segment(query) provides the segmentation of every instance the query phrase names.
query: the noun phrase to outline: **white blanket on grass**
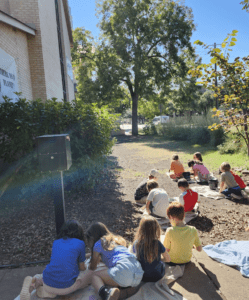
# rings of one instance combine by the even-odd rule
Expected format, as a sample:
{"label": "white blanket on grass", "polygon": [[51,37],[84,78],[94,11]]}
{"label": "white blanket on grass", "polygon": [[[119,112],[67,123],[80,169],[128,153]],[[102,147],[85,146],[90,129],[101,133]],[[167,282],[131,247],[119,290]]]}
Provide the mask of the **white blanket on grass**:
{"label": "white blanket on grass", "polygon": [[214,190],[212,190],[208,187],[210,186],[201,185],[199,186],[194,186],[193,190],[197,192],[198,194],[207,198],[209,198],[217,200],[225,197],[218,192]]}

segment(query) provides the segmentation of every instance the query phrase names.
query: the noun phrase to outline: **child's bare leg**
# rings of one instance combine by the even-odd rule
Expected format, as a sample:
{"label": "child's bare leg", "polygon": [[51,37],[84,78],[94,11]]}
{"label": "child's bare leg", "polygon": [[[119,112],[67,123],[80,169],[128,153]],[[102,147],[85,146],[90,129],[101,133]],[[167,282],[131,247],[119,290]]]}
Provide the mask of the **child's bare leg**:
{"label": "child's bare leg", "polygon": [[92,284],[93,286],[96,290],[97,291],[105,284],[116,287],[118,287],[118,284],[109,276],[108,271],[109,270],[100,270],[102,271],[98,271],[94,272],[94,273],[92,277]]}
{"label": "child's bare leg", "polygon": [[[109,277],[108,270],[102,270],[94,273],[92,279],[92,284],[95,289],[98,293],[102,299],[106,299],[115,300],[119,299],[120,292],[118,288],[117,289],[118,285],[110,276]],[[115,287],[109,290],[105,287],[105,286],[105,284]]]}

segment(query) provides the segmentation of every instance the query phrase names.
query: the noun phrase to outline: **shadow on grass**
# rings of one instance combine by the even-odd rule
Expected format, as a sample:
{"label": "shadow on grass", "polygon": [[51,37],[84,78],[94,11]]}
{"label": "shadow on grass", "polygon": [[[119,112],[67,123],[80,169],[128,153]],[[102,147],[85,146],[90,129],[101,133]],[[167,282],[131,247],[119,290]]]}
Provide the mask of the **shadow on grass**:
{"label": "shadow on grass", "polygon": [[191,154],[195,152],[200,152],[204,154],[213,150],[213,151],[217,150],[215,148],[210,146],[211,145],[191,145],[186,141],[168,140],[164,137],[156,136],[149,136],[139,135],[137,136],[119,136],[118,135],[116,144],[129,143],[141,143],[145,145],[146,146],[157,149],[163,149],[167,150],[174,151],[184,152],[188,154]]}

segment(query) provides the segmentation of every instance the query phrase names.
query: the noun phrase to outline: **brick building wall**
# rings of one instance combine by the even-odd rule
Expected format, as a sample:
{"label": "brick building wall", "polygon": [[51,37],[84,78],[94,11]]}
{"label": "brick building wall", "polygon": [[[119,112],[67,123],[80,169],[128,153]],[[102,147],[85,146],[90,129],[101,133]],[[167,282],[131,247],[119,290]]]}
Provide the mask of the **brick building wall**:
{"label": "brick building wall", "polygon": [[45,77],[46,84],[47,98],[57,97],[59,101],[63,99],[63,94],[62,79],[60,62],[58,38],[56,16],[55,5],[54,1],[48,0],[39,0],[39,15],[41,32],[42,46],[42,50],[44,63]]}
{"label": "brick building wall", "polygon": [[[62,77],[61,73],[60,54],[58,42],[57,23],[56,17],[55,0],[0,0],[0,9],[18,20],[31,26],[34,26],[36,30],[35,35],[27,34],[26,33],[28,49],[32,91],[33,99],[40,98],[43,100],[53,97],[57,97],[60,101],[63,97]],[[67,56],[71,61],[70,45],[70,41],[72,42],[71,28],[68,22],[69,19],[68,14],[67,0],[58,0],[60,16],[60,24],[62,40],[62,49],[66,87],[66,92],[67,100],[71,100],[74,99],[74,86],[73,82],[68,75],[67,68]],[[3,23],[0,23],[1,29]]]}
{"label": "brick building wall", "polygon": [[27,34],[21,31],[14,29],[13,27],[3,23],[1,24],[0,39],[0,43],[1,47],[4,51],[15,59],[17,69],[17,73],[19,90],[22,91],[22,97],[26,98],[30,100],[33,99],[32,91],[31,78],[29,59],[29,52],[28,47]]}
{"label": "brick building wall", "polygon": [[42,47],[41,32],[39,14],[38,0],[27,0],[23,1],[19,0],[9,0],[10,10],[10,15],[25,23],[30,24],[34,24],[36,29],[36,35],[34,36],[29,35],[28,38],[29,55],[31,76],[32,83],[33,97],[34,99],[39,98],[45,100],[47,97],[45,78],[44,62],[43,58]]}

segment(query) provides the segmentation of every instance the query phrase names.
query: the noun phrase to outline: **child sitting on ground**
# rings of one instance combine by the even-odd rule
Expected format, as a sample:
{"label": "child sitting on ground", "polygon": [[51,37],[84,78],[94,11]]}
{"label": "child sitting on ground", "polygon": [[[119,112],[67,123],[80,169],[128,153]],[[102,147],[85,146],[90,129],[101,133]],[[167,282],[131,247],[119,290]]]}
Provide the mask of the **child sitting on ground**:
{"label": "child sitting on ground", "polygon": [[138,231],[137,231],[133,245],[133,251],[136,255],[138,260],[141,264],[144,273],[142,281],[145,282],[155,282],[161,279],[165,274],[165,264],[161,260],[161,254],[165,262],[170,262],[170,257],[168,253],[165,248],[160,241],[161,230],[160,226],[158,222],[153,216],[147,216],[142,218],[139,225]]}
{"label": "child sitting on ground", "polygon": [[137,204],[141,205],[146,204],[147,197],[149,193],[147,189],[147,184],[148,180],[152,180],[153,179],[157,181],[158,175],[159,174],[157,170],[153,169],[150,172],[148,179],[143,180],[136,189],[134,196],[136,203]]}
{"label": "child sitting on ground", "polygon": [[167,215],[171,223],[172,227],[168,228],[166,232],[165,237],[163,244],[170,255],[171,261],[169,265],[179,265],[188,263],[191,259],[192,255],[192,248],[194,247],[198,251],[202,251],[202,247],[198,235],[197,231],[195,227],[186,225],[183,220],[185,215],[184,210],[184,206],[176,201],[170,204],[167,210]]}
{"label": "child sitting on ground", "polygon": [[175,153],[172,157],[171,165],[170,168],[169,172],[172,171],[175,173],[171,174],[170,173],[170,178],[173,179],[181,178],[184,171],[184,168],[182,164],[179,160],[179,156],[176,154]]}
{"label": "child sitting on ground", "polygon": [[92,271],[86,269],[85,262],[85,249],[84,234],[82,226],[76,221],[66,221],[61,229],[57,239],[53,243],[51,259],[49,264],[46,267],[42,274],[36,275],[33,278],[29,276],[25,278],[20,296],[20,300],[29,300],[31,296],[31,292],[35,289],[38,297],[43,298],[54,298],[58,295],[67,295],[90,284],[92,279]]}
{"label": "child sitting on ground", "polygon": [[157,216],[167,218],[166,211],[168,207],[169,203],[168,196],[165,190],[159,187],[158,183],[154,180],[149,180],[147,184],[147,188],[149,192],[147,199],[146,207],[146,211],[150,214],[152,213]]}
{"label": "child sitting on ground", "polygon": [[[91,270],[95,270],[101,258],[103,262],[109,269],[105,270],[95,271],[92,277],[92,284],[102,300],[118,300],[120,293],[119,287],[134,287],[139,285],[142,279],[144,273],[140,264],[134,254],[130,253],[126,246],[126,241],[121,236],[112,234],[103,223],[98,222],[90,226],[86,233],[88,245],[91,249],[91,259],[89,269]],[[108,289],[106,285],[113,287],[113,288]]]}
{"label": "child sitting on ground", "polygon": [[[246,186],[246,185],[240,176],[234,171],[230,170],[230,171],[234,178],[236,182],[239,186],[241,190],[242,196],[246,199],[248,199],[248,196],[245,190]],[[222,173],[219,167],[219,174],[221,174]]]}
{"label": "child sitting on ground", "polygon": [[191,160],[188,162],[188,166],[193,169],[192,170],[194,174],[195,178],[197,175],[200,182],[208,182],[209,178],[209,172],[207,168],[205,167],[201,161],[197,161]]}
{"label": "child sitting on ground", "polygon": [[226,162],[223,162],[220,167],[221,173],[222,171],[221,178],[220,190],[219,192],[223,194],[227,197],[231,197],[239,200],[243,199],[243,197],[241,191],[241,190],[238,184],[235,180],[233,175],[230,170],[231,170],[230,164]]}
{"label": "child sitting on ground", "polygon": [[185,179],[180,179],[178,182],[178,187],[182,192],[182,193],[179,197],[179,201],[184,207],[184,211],[187,212],[191,212],[196,204],[198,200],[198,193],[189,188],[189,185],[187,180]]}

